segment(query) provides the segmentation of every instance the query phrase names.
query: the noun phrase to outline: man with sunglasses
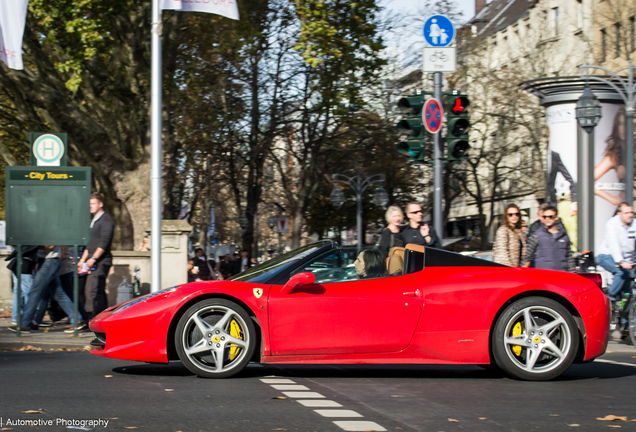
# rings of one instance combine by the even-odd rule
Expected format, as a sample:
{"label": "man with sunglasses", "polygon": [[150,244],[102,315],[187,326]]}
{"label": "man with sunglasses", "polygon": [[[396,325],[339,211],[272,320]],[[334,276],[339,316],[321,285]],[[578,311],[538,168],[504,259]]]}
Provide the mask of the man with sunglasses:
{"label": "man with sunglasses", "polygon": [[442,248],[442,244],[433,227],[428,224],[422,223],[423,215],[421,206],[418,203],[412,202],[407,204],[406,209],[406,214],[410,224],[402,230],[401,235],[405,245],[409,243],[436,248]]}
{"label": "man with sunglasses", "polygon": [[608,293],[611,298],[621,293],[621,291],[630,292],[630,281],[633,265],[636,231],[636,225],[633,208],[629,203],[621,202],[617,209],[617,214],[608,221],[605,226],[605,232],[603,242],[598,250],[599,254],[595,262],[614,275],[613,281],[611,285],[608,289]]}
{"label": "man with sunglasses", "polygon": [[528,238],[526,255],[522,261],[522,266],[529,267],[530,263],[534,260],[535,268],[565,271],[575,271],[575,263],[572,255],[570,238],[562,225],[558,223],[557,207],[550,205],[544,208],[542,220],[543,225]]}

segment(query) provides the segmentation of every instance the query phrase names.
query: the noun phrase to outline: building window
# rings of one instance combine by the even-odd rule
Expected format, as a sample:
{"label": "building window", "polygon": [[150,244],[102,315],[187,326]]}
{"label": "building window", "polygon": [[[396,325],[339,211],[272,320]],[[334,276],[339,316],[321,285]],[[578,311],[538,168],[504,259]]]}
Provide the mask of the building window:
{"label": "building window", "polygon": [[602,28],[601,33],[601,62],[605,62],[606,60],[606,34],[606,30]]}
{"label": "building window", "polygon": [[553,8],[553,32],[552,36],[557,36],[559,33],[559,9],[560,8],[557,7]]}
{"label": "building window", "polygon": [[617,23],[614,25],[615,29],[615,56],[616,58],[620,57],[620,25],[621,24]]}

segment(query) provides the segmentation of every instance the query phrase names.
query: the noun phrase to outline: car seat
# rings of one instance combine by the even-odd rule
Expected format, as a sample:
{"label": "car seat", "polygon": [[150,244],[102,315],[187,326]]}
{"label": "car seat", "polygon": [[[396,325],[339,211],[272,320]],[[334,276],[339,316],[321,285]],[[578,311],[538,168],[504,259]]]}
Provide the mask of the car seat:
{"label": "car seat", "polygon": [[402,273],[404,266],[404,258],[405,248],[401,247],[393,247],[389,252],[388,256],[386,260],[387,273],[390,275],[398,275]]}

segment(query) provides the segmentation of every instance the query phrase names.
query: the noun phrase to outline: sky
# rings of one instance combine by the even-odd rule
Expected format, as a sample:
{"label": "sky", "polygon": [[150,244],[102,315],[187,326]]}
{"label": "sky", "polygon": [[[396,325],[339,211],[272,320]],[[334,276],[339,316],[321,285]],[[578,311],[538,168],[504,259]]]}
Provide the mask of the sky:
{"label": "sky", "polygon": [[[414,28],[405,34],[397,35],[394,36],[400,39],[400,43],[388,34],[385,40],[388,46],[400,45],[404,47],[413,45],[414,42],[417,45],[424,42],[421,33],[421,24],[416,24]],[[422,0],[384,0],[380,3],[388,10],[394,12],[406,13],[408,17],[410,12],[415,14],[420,6],[425,2]],[[474,17],[475,4],[475,0],[454,0],[458,7],[463,12],[463,20],[466,21]]]}
{"label": "sky", "polygon": [[[419,4],[423,3],[422,1],[414,0],[385,0],[384,3],[388,8],[395,10],[415,10]],[[455,0],[461,10],[462,10],[464,19],[467,20],[474,16],[474,10],[475,0]]]}

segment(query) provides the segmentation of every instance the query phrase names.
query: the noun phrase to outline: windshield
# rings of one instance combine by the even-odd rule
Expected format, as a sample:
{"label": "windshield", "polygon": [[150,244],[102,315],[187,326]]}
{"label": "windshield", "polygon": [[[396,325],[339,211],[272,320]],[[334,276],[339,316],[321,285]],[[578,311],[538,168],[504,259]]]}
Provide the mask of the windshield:
{"label": "windshield", "polygon": [[307,257],[317,252],[326,246],[334,244],[330,241],[323,241],[310,244],[274,258],[261,264],[251,268],[239,274],[228,279],[234,281],[241,281],[259,283],[267,283],[275,277],[280,275],[284,272],[290,270]]}

